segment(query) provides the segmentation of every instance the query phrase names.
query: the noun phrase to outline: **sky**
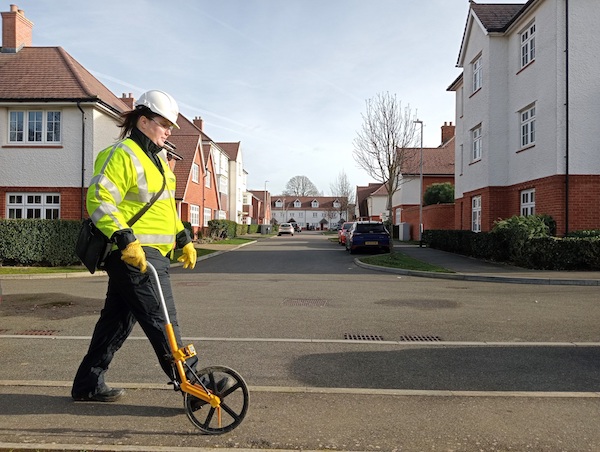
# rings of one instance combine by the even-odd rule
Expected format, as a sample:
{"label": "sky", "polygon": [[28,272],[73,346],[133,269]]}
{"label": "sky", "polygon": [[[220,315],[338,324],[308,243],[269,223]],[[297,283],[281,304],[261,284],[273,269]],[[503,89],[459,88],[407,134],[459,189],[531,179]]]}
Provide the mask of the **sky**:
{"label": "sky", "polygon": [[[181,113],[191,120],[200,116],[204,122],[204,132],[215,142],[240,142],[248,189],[280,194],[293,176],[307,176],[324,196],[331,195],[331,187],[343,172],[352,186],[376,182],[353,159],[354,141],[361,128],[367,100],[387,91],[423,122],[423,146],[432,148],[441,144],[441,126],[446,122],[454,122],[454,94],[446,89],[462,72],[456,65],[469,6],[468,0],[172,0],[105,0],[93,2],[77,0],[0,0],[0,11],[9,11],[11,4],[16,4],[33,23],[33,46],[61,46],[116,95],[131,93],[136,99],[148,89],[161,89],[171,94],[178,102]],[[477,3],[525,3],[525,0],[482,0]]]}

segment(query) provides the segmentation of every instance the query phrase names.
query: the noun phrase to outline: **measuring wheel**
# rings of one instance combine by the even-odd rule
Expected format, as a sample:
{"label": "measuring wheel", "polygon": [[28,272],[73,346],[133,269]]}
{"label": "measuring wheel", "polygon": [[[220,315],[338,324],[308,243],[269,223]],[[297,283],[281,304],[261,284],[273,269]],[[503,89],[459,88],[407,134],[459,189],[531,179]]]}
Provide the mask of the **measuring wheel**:
{"label": "measuring wheel", "polygon": [[196,372],[205,387],[212,393],[220,398],[220,406],[216,408],[188,393],[184,393],[184,408],[187,416],[194,425],[204,433],[209,434],[221,434],[231,431],[241,423],[245,416],[248,408],[249,398],[248,388],[243,378],[233,369],[223,366],[211,366]]}

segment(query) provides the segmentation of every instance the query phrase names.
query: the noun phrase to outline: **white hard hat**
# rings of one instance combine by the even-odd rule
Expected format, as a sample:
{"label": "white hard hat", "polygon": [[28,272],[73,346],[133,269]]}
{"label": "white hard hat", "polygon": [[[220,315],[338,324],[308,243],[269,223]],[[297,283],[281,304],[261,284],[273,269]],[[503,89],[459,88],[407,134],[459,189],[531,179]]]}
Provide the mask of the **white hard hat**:
{"label": "white hard hat", "polygon": [[141,95],[139,99],[135,102],[135,106],[146,106],[153,112],[163,117],[172,123],[175,127],[179,129],[179,127],[176,122],[179,114],[178,106],[174,98],[166,92],[158,90],[149,90]]}

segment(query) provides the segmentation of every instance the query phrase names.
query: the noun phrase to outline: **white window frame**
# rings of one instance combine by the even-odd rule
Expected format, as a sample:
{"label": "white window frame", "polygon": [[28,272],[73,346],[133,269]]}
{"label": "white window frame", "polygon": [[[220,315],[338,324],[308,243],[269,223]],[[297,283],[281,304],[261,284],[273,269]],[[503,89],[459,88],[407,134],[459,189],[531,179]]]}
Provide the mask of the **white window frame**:
{"label": "white window frame", "polygon": [[483,126],[479,125],[472,129],[471,133],[472,139],[472,150],[471,157],[473,162],[481,160],[482,156],[482,127]]}
{"label": "white window frame", "polygon": [[301,202],[299,200],[295,200],[297,201],[294,201],[294,208],[300,208],[301,206]]}
{"label": "white window frame", "polygon": [[481,232],[481,195],[472,197],[471,202],[472,203],[471,210],[471,230],[474,232]]}
{"label": "white window frame", "polygon": [[528,107],[520,112],[520,147],[523,148],[535,145],[536,123],[536,107],[534,103]]}
{"label": "white window frame", "polygon": [[523,68],[535,60],[535,42],[536,26],[534,21],[524,29],[520,34],[520,67]]}
{"label": "white window frame", "polygon": [[313,200],[311,203],[311,207],[313,208],[317,208],[319,207],[319,203],[318,200]]}
{"label": "white window frame", "polygon": [[199,181],[199,166],[197,163],[193,162],[192,165],[192,182],[198,183]]}
{"label": "white window frame", "polygon": [[205,177],[205,187],[207,188],[211,188],[211,181],[212,173],[208,170],[206,170]]}
{"label": "white window frame", "polygon": [[526,217],[531,215],[535,215],[535,189],[528,189],[520,191],[520,209],[521,215]]}
{"label": "white window frame", "polygon": [[62,143],[62,112],[59,110],[10,110],[8,117],[8,144],[37,144],[41,145],[48,144],[56,145]]}
{"label": "white window frame", "polygon": [[482,56],[480,55],[473,61],[472,66],[472,92],[474,93],[479,90],[482,86]]}
{"label": "white window frame", "polygon": [[277,200],[275,203],[275,207],[278,208],[282,208],[283,206],[283,202],[281,200]]}
{"label": "white window frame", "polygon": [[210,208],[206,208],[206,206],[203,210],[203,225],[204,227],[208,227],[209,226],[208,222],[212,219],[212,211]]}
{"label": "white window frame", "polygon": [[199,226],[200,224],[200,213],[199,206],[195,205],[190,205],[190,222],[192,226]]}
{"label": "white window frame", "polygon": [[60,219],[61,201],[61,197],[59,193],[28,192],[22,193],[9,193],[6,193],[6,206],[5,217],[9,219]]}

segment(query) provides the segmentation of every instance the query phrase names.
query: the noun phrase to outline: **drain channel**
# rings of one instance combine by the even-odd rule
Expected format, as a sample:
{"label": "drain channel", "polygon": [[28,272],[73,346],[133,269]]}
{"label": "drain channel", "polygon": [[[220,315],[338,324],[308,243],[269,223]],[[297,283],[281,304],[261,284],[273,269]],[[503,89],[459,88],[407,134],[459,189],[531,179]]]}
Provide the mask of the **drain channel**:
{"label": "drain channel", "polygon": [[379,335],[363,334],[356,334],[344,333],[344,340],[370,341],[383,341],[383,336]]}
{"label": "drain channel", "polygon": [[442,339],[438,336],[424,335],[404,335],[399,338],[400,341],[419,342],[440,342],[441,340]]}
{"label": "drain channel", "polygon": [[14,333],[16,335],[24,335],[43,336],[52,336],[59,332],[59,330],[27,330],[23,331]]}

